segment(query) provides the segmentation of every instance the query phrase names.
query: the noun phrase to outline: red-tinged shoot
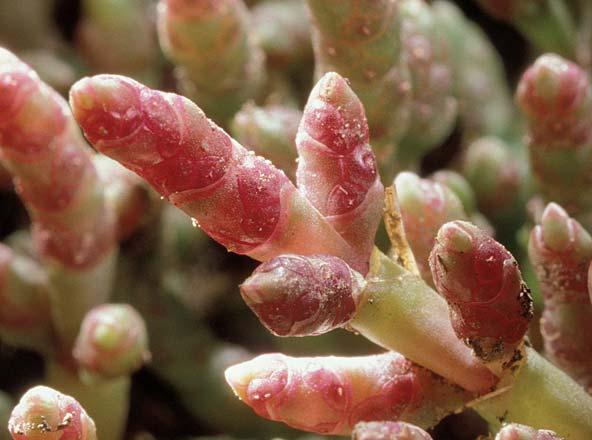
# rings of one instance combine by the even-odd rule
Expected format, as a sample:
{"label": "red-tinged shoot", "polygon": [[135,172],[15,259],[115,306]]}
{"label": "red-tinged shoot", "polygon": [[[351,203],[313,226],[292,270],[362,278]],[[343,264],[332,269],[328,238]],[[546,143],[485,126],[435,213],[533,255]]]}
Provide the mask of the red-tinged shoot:
{"label": "red-tinged shoot", "polygon": [[532,230],[529,245],[529,256],[539,282],[545,305],[541,322],[541,328],[547,356],[556,364],[577,380],[588,390],[592,390],[592,347],[590,343],[592,339],[592,304],[588,291],[588,270],[592,257],[592,237],[577,221],[571,218],[559,205],[551,203],[544,210],[540,224]]}
{"label": "red-tinged shoot", "polygon": [[95,424],[82,407],[74,398],[60,393],[50,388],[42,386],[38,386],[31,389],[24,394],[12,413],[9,421],[8,428],[13,440],[97,440]]}
{"label": "red-tinged shoot", "polygon": [[560,143],[567,147],[580,145],[590,139],[589,128],[587,124],[583,124],[582,115],[588,111],[590,104],[590,87],[586,73],[581,67],[557,55],[547,54],[538,58],[534,64],[526,70],[520,81],[516,95],[518,103],[531,122],[531,132],[535,142],[554,143]]}
{"label": "red-tinged shoot", "polygon": [[425,427],[432,426],[449,411],[459,405],[466,395],[429,371],[415,365],[397,353],[389,352],[380,355],[344,358],[340,357],[294,358],[279,354],[267,354],[226,369],[226,380],[240,399],[254,410],[259,416],[284,423],[298,429],[322,434],[339,435],[349,435],[356,424],[361,421],[403,420]]}
{"label": "red-tinged shoot", "polygon": [[561,437],[552,431],[546,430],[539,430],[526,426],[518,424],[507,424],[498,433],[495,438],[495,440],[563,440],[563,437]]}
{"label": "red-tinged shoot", "polygon": [[132,374],[151,358],[148,349],[148,336],[144,321],[137,311],[127,304],[105,304],[94,308],[86,316],[82,323],[81,328],[73,349],[73,356],[84,374],[104,378],[113,378]]}
{"label": "red-tinged shoot", "polygon": [[344,238],[349,243],[360,253],[362,258],[368,259],[373,247],[375,234],[382,215],[384,191],[377,169],[376,157],[369,144],[369,131],[364,109],[360,101],[343,77],[336,73],[331,72],[324,75],[313,89],[306,104],[296,140],[299,156],[297,174],[298,187]]}
{"label": "red-tinged shoot", "polygon": [[430,180],[421,178],[410,172],[402,172],[394,179],[404,228],[407,239],[412,250],[422,278],[429,284],[433,286],[432,275],[428,262],[428,258],[435,241],[438,231],[442,225],[449,221],[467,219],[462,203],[455,193],[446,186]]}
{"label": "red-tinged shoot", "polygon": [[307,257],[296,255],[282,255],[260,265],[255,271],[241,286],[241,293],[245,301],[267,329],[277,336],[308,336],[321,334],[345,325],[353,316],[357,310],[365,282],[362,276],[353,270],[342,260],[334,256],[316,255]]}
{"label": "red-tinged shoot", "polygon": [[356,425],[352,434],[352,440],[432,440],[432,437],[424,430],[414,425],[403,422],[361,422]]}
{"label": "red-tinged shoot", "polygon": [[64,266],[78,269],[91,267],[100,261],[115,246],[111,212],[104,206],[101,186],[93,164],[91,152],[81,136],[64,99],[41,81],[35,72],[11,53],[0,48],[0,157],[13,176],[16,188],[32,216],[33,239],[41,255],[56,260]]}
{"label": "red-tinged shoot", "polygon": [[365,270],[366,264],[360,261],[354,251],[296,189],[286,176],[268,161],[247,150],[206,117],[196,105],[182,96],[152,90],[128,78],[111,75],[101,75],[81,80],[72,87],[70,98],[74,114],[89,141],[100,151],[121,163],[144,178],[164,197],[191,216],[206,233],[232,251],[264,261],[287,251],[301,254],[326,253],[340,256],[358,269]]}
{"label": "red-tinged shoot", "polygon": [[438,233],[434,247],[430,255],[430,266],[437,291],[445,298],[449,305],[452,325],[458,337],[471,347],[477,356],[485,361],[511,358],[517,346],[521,343],[533,313],[532,302],[528,289],[524,283],[516,261],[509,251],[483,231],[470,223],[459,221],[444,224]]}

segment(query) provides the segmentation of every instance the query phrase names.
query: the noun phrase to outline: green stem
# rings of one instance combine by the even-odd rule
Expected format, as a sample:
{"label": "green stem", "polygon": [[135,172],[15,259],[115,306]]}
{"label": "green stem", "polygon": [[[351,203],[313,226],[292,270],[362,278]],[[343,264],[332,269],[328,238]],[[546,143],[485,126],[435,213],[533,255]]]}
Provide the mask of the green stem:
{"label": "green stem", "polygon": [[376,249],[372,256],[370,273],[367,277],[367,286],[357,314],[349,324],[351,328],[377,344],[400,353],[411,360],[469,390],[482,392],[487,390],[494,385],[495,379],[492,374],[455,335],[450,322],[448,307],[445,301],[417,276],[407,271]]}
{"label": "green stem", "polygon": [[592,396],[589,395],[567,375],[547,361],[532,348],[526,348],[526,359],[511,388],[497,396],[478,401],[471,406],[494,427],[498,427],[505,422],[519,423],[539,428],[550,429],[566,439],[581,440],[592,438]]}
{"label": "green stem", "polygon": [[81,322],[88,311],[95,306],[106,302],[111,293],[117,257],[117,248],[114,248],[95,265],[91,268],[84,270],[68,268],[58,263],[48,263],[48,269],[50,284],[50,298],[52,310],[53,321],[63,349],[70,350],[78,334]]}
{"label": "green stem", "polygon": [[50,361],[47,366],[46,375],[46,384],[51,387],[78,400],[95,422],[99,439],[112,440],[123,440],[128,413],[129,401],[130,376],[125,376],[110,380],[92,383],[82,383],[77,374],[55,362]]}
{"label": "green stem", "polygon": [[514,23],[517,27],[536,47],[545,52],[553,52],[574,60],[575,55],[577,38],[575,25],[568,9],[564,1],[550,0],[544,0],[541,5],[537,4],[528,6],[528,10],[514,19]]}

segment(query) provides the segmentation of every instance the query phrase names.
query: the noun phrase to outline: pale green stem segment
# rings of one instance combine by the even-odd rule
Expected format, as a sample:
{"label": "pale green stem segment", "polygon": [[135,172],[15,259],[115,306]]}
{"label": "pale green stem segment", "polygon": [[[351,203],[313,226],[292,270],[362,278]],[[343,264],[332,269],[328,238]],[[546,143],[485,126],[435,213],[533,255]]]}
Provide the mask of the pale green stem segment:
{"label": "pale green stem segment", "polygon": [[97,438],[103,440],[123,440],[124,436],[129,406],[130,376],[123,376],[112,380],[89,383],[81,382],[76,372],[67,369],[57,363],[49,361],[46,367],[46,385],[75,398],[85,409],[88,414],[95,422],[97,429]]}
{"label": "pale green stem segment", "polygon": [[399,352],[412,361],[440,375],[470,391],[484,392],[492,388],[497,380],[494,376],[455,335],[450,322],[448,306],[444,300],[417,276],[409,272],[375,248],[371,261],[366,288],[357,313],[348,325],[373,342],[391,350]]}
{"label": "pale green stem segment", "polygon": [[54,325],[57,331],[63,349],[68,350],[72,347],[80,329],[80,325],[86,314],[92,307],[106,302],[111,293],[116,267],[118,249],[114,248],[103,257],[99,262],[87,269],[71,269],[58,263],[47,262],[47,267],[50,283],[50,302]]}
{"label": "pale green stem segment", "polygon": [[592,396],[588,395],[579,385],[563,372],[547,361],[532,348],[525,348],[526,358],[510,389],[496,396],[477,401],[471,405],[475,410],[491,424],[492,428],[499,428],[503,422],[512,422],[554,431],[559,435],[571,440],[583,440],[592,438]]}
{"label": "pale green stem segment", "polygon": [[545,0],[531,3],[535,3],[524,7],[528,10],[524,14],[520,14],[512,20],[516,27],[538,48],[544,52],[553,52],[569,58],[573,59],[575,55],[577,38],[576,33],[576,26],[564,1],[550,0]]}

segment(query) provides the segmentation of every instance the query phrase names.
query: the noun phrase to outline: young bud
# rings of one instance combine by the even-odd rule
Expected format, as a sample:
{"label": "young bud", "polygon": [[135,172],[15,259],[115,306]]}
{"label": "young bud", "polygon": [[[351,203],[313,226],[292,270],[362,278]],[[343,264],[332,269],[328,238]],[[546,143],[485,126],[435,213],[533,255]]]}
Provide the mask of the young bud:
{"label": "young bud", "polygon": [[518,424],[507,424],[498,433],[495,438],[495,440],[563,440],[563,437],[559,436],[552,431],[544,430],[539,430],[526,426]]}
{"label": "young bud", "polygon": [[529,244],[529,256],[539,282],[545,305],[541,322],[541,331],[545,345],[545,352],[550,359],[578,381],[588,390],[592,390],[592,349],[590,342],[592,335],[592,305],[588,292],[587,281],[589,264],[592,259],[592,238],[578,222],[570,217],[559,205],[551,203],[544,210],[540,225],[535,227],[531,233]]}
{"label": "young bud", "polygon": [[433,285],[432,276],[428,262],[428,258],[439,229],[444,223],[454,220],[465,220],[467,217],[460,200],[449,188],[427,179],[422,179],[410,172],[402,172],[396,177],[395,182],[405,233],[414,255],[422,277],[428,284]]}
{"label": "young bud", "polygon": [[[585,73],[579,66],[555,54],[546,54],[539,57],[533,65],[526,70],[520,81],[517,92],[517,99],[522,109],[530,118],[539,122],[545,121],[552,122],[558,118],[573,117],[584,111],[590,88]],[[540,127],[540,129],[547,130],[562,129],[562,127]]]}
{"label": "young bud", "polygon": [[148,338],[145,324],[141,316],[131,306],[124,304],[103,304],[91,310],[86,316],[82,323],[81,328],[73,349],[73,355],[79,365],[82,369],[83,373],[106,378],[112,378],[130,374],[137,370],[151,358],[148,349]]}
{"label": "young bud", "polygon": [[388,352],[381,355],[345,358],[341,357],[295,358],[277,354],[267,354],[229,368],[225,373],[227,381],[239,398],[261,416],[272,420],[279,421],[301,430],[333,435],[348,435],[356,424],[361,421],[403,420],[425,427],[434,425],[447,410],[452,410],[469,396],[432,373],[412,363],[397,353]]}
{"label": "young bud", "polygon": [[20,401],[13,411],[9,420],[8,429],[14,440],[97,440],[95,425],[93,421],[77,401],[73,398],[47,387],[38,386],[32,388],[23,395]]}
{"label": "young bud", "polygon": [[356,312],[365,282],[362,276],[353,270],[343,261],[336,257],[320,255],[306,257],[295,255],[281,255],[259,266],[255,271],[241,286],[241,295],[266,328],[277,336],[308,336],[321,334],[345,325]]}
{"label": "young bud", "polygon": [[434,247],[430,255],[430,264],[437,291],[444,297],[449,304],[452,324],[457,336],[473,349],[476,355],[483,360],[488,361],[511,357],[524,336],[533,313],[532,302],[528,289],[524,283],[516,260],[504,247],[474,225],[466,222],[456,221],[444,224],[438,233]]}
{"label": "young bud", "polygon": [[494,218],[509,212],[519,203],[524,177],[524,170],[519,161],[515,158],[516,152],[512,152],[506,144],[498,138],[492,137],[485,137],[472,142],[467,148],[462,166],[464,174],[467,178],[475,192],[478,202],[479,209],[487,216]]}
{"label": "young bud", "polygon": [[361,422],[356,425],[352,433],[352,440],[432,440],[431,436],[421,428],[404,422]]}
{"label": "young bud", "polygon": [[382,215],[383,208],[384,190],[379,178],[375,156],[369,144],[368,126],[362,104],[342,76],[336,73],[327,73],[319,81],[311,93],[305,109],[296,140],[299,156],[297,174],[298,186],[306,196],[353,248],[357,249],[362,259],[368,260],[373,247],[375,234]]}

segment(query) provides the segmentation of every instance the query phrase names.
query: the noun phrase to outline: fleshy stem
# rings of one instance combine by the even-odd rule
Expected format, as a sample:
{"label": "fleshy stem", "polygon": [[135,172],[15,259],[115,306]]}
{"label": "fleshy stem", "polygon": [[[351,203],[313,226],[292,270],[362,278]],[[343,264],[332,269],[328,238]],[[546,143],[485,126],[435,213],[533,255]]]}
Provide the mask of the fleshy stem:
{"label": "fleshy stem", "polygon": [[540,56],[533,65],[526,70],[519,83],[516,96],[519,105],[528,118],[529,126],[529,147],[532,170],[545,201],[558,203],[586,227],[592,224],[592,198],[588,191],[574,191],[573,187],[587,187],[592,166],[592,93],[586,72],[579,66],[553,54]]}
{"label": "fleshy stem", "polygon": [[371,262],[371,269],[365,281],[342,260],[331,256],[305,256],[286,255],[278,257],[263,264],[241,285],[241,293],[248,304],[267,328],[277,335],[284,336],[296,335],[301,336],[320,334],[344,326],[358,332],[369,340],[388,349],[400,352],[406,357],[470,391],[479,392],[489,391],[497,381],[495,377],[456,336],[448,318],[448,308],[445,302],[416,275],[407,271],[375,249]]}
{"label": "fleshy stem", "polygon": [[577,41],[576,27],[565,2],[552,0],[478,0],[482,7],[497,18],[509,22],[515,26],[540,50],[544,52],[554,52],[566,57],[574,59]]}
{"label": "fleshy stem", "polygon": [[155,83],[157,79],[157,72],[154,66],[158,66],[159,49],[152,17],[154,6],[150,0],[83,0],[82,5],[82,17],[77,30],[77,42],[83,54],[94,72],[106,72],[126,74],[148,83]]}
{"label": "fleshy stem", "polygon": [[569,217],[558,204],[550,203],[545,210],[540,224],[532,230],[529,243],[529,256],[539,282],[545,305],[541,321],[541,331],[545,345],[545,352],[549,359],[577,380],[588,392],[592,392],[592,348],[590,344],[592,337],[592,304],[588,291],[588,268],[592,259],[592,238],[584,228],[575,220]]}
{"label": "fleshy stem", "polygon": [[327,72],[335,71],[349,80],[352,88],[364,105],[370,129],[371,140],[379,161],[384,169],[383,178],[389,181],[392,175],[391,157],[396,145],[407,129],[411,112],[411,83],[406,59],[402,54],[403,49],[400,36],[401,22],[398,9],[400,4],[399,0],[307,0],[312,22],[313,45],[315,56],[316,76],[319,77]]}
{"label": "fleshy stem", "polygon": [[43,83],[29,67],[8,51],[0,49],[0,157],[14,177],[15,185],[32,218],[32,236],[37,251],[44,260],[50,279],[50,295],[53,320],[64,349],[68,350],[75,338],[82,318],[93,305],[104,302],[110,291],[114,260],[117,252],[113,212],[105,200],[102,184],[92,161],[92,152],[85,143],[65,102],[58,94]]}
{"label": "fleshy stem", "polygon": [[36,261],[24,255],[20,255],[4,244],[0,244],[0,338],[5,343],[37,349],[41,352],[47,352],[51,344],[51,315],[49,309],[49,288],[47,275],[43,269]]}
{"label": "fleshy stem", "polygon": [[285,423],[293,427],[307,431],[336,435],[347,435],[359,421],[402,420],[425,427],[431,427],[448,413],[457,409],[471,395],[451,385],[429,371],[412,363],[399,354],[392,352],[382,354],[363,357],[334,357],[296,358],[278,354],[267,354],[229,368],[225,373],[227,381],[239,398],[248,405],[260,416]]}
{"label": "fleshy stem", "polygon": [[231,251],[264,261],[282,253],[291,252],[303,254],[326,253],[338,255],[365,274],[367,265],[296,188],[283,173],[266,160],[245,149],[205,116],[197,106],[184,97],[152,90],[124,77],[101,75],[79,81],[71,90],[71,104],[76,118],[90,142],[99,150],[140,175],[173,204],[191,216],[204,231]]}
{"label": "fleshy stem", "polygon": [[258,97],[265,77],[263,52],[253,39],[249,26],[250,14],[242,0],[160,0],[158,7],[158,33],[161,45],[166,56],[179,67],[177,72],[181,90],[195,101],[218,123],[224,125],[239,109],[245,101]]}
{"label": "fleshy stem", "polygon": [[401,22],[401,39],[410,74],[412,94],[410,124],[396,151],[396,164],[399,169],[406,169],[417,166],[418,162],[426,152],[440,144],[450,134],[456,121],[457,111],[457,101],[453,94],[453,60],[445,34],[440,28],[430,6],[423,0],[400,0],[399,15]]}
{"label": "fleshy stem", "polygon": [[320,212],[335,229],[360,255],[360,260],[367,261],[373,249],[375,235],[382,215],[384,199],[384,188],[381,182],[374,153],[369,144],[369,130],[362,104],[344,78],[333,71],[324,75],[313,89],[306,105],[296,139],[298,154],[297,182],[300,190]]}
{"label": "fleshy stem", "polygon": [[458,111],[464,131],[463,135],[466,141],[485,135],[503,136],[511,133],[515,112],[501,59],[483,31],[464,16],[462,11],[453,2],[437,0],[432,3],[432,10],[441,31],[446,34],[452,58],[455,95],[458,101]]}

